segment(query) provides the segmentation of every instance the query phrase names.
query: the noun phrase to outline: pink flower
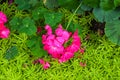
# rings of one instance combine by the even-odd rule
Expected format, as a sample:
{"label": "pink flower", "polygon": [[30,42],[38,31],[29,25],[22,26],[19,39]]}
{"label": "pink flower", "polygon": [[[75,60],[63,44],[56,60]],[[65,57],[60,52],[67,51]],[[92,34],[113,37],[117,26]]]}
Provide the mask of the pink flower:
{"label": "pink flower", "polygon": [[86,65],[86,63],[84,63],[80,62],[80,66],[82,67],[85,67]]}
{"label": "pink flower", "polygon": [[64,47],[64,43],[66,43],[70,37],[72,33],[62,29],[62,25],[59,25],[57,29],[56,29],[54,34],[52,34],[52,30],[50,26],[48,25],[46,25],[45,28],[47,31],[47,33],[43,35],[42,36],[42,42],[44,45],[44,51],[45,49],[48,53],[49,54],[54,58],[57,58],[58,59],[60,63],[65,62],[72,58],[73,56],[74,58],[74,53],[78,51],[79,50],[81,45],[80,38],[78,35],[78,31],[75,31],[73,35],[72,36],[73,40],[70,46],[69,44],[67,47]]}
{"label": "pink flower", "polygon": [[4,26],[5,25],[0,24],[0,38],[8,38],[9,34],[10,34],[10,30]]}
{"label": "pink flower", "polygon": [[5,14],[1,11],[0,12],[0,24],[3,23],[7,22],[7,18]]}
{"label": "pink flower", "polygon": [[49,63],[44,61],[43,59],[39,59],[38,62],[42,65],[44,69],[48,69],[50,66],[50,64]]}
{"label": "pink flower", "polygon": [[69,52],[65,52],[61,57],[59,60],[60,63],[65,62],[74,57],[74,53]]}
{"label": "pink flower", "polygon": [[52,34],[52,30],[50,26],[48,25],[46,25],[45,28],[47,31],[47,35],[48,35]]}
{"label": "pink flower", "polygon": [[62,25],[59,25],[57,29],[56,28],[55,33],[58,37],[62,37],[66,42],[69,38],[70,36],[70,33],[67,31],[62,29]]}

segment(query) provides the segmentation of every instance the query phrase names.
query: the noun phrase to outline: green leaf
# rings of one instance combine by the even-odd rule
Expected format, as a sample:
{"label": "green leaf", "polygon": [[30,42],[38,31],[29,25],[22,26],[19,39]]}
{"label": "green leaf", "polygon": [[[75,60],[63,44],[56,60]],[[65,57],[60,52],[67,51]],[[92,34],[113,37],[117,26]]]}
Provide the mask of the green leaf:
{"label": "green leaf", "polygon": [[50,26],[54,26],[62,20],[63,14],[58,12],[54,13],[56,12],[50,12],[52,13],[48,13],[44,14],[45,20],[45,24],[49,24]]}
{"label": "green leaf", "polygon": [[34,36],[32,38],[28,40],[26,44],[27,44],[27,47],[29,47],[31,51],[33,56],[40,57],[47,55],[47,52],[44,50],[43,50],[42,46],[43,48],[42,39],[43,38]]}
{"label": "green leaf", "polygon": [[26,33],[28,35],[32,35],[36,34],[37,28],[36,30],[35,22],[31,19],[28,17],[27,17],[22,20],[22,24],[19,29],[18,31],[22,33]]}
{"label": "green leaf", "polygon": [[106,23],[105,28],[105,33],[108,38],[108,39],[117,44],[120,45],[120,25],[119,27],[120,23],[120,20],[113,20],[115,21],[108,22]]}
{"label": "green leaf", "polygon": [[78,30],[78,34],[81,35],[82,33],[82,28],[79,24],[75,23],[71,23],[68,29],[68,31],[72,32],[76,32],[74,31]]}
{"label": "green leaf", "polygon": [[115,8],[114,5],[114,4],[113,0],[100,0],[100,7],[105,10],[111,10]]}
{"label": "green leaf", "polygon": [[58,0],[58,3],[60,7],[63,7],[67,9],[71,10],[74,9],[72,10],[76,9],[81,2],[82,1],[76,0]]}
{"label": "green leaf", "polygon": [[43,15],[49,11],[45,8],[41,7],[39,7],[35,8],[32,12],[32,16],[34,20],[44,19],[44,16]]}
{"label": "green leaf", "polygon": [[38,0],[29,0],[29,4],[33,7],[38,3]]}
{"label": "green leaf", "polygon": [[11,60],[9,59],[14,59],[18,54],[18,48],[15,46],[13,46],[7,50],[5,56],[6,59]]}
{"label": "green leaf", "polygon": [[44,5],[49,9],[53,9],[58,7],[58,3],[57,0],[43,0]]}
{"label": "green leaf", "polygon": [[30,8],[30,6],[28,0],[15,0],[15,3],[19,5],[18,6],[17,5],[18,9],[22,10],[26,10]]}
{"label": "green leaf", "polygon": [[21,23],[21,19],[16,17],[13,17],[11,21],[9,23],[11,27],[11,30],[17,30],[21,24],[20,21]]}
{"label": "green leaf", "polygon": [[94,8],[99,7],[100,0],[83,0],[83,4],[85,4],[87,6]]}
{"label": "green leaf", "polygon": [[111,10],[107,11],[102,10],[104,9],[98,8],[94,8],[93,11],[93,13],[96,19],[100,22],[108,22],[118,19],[120,16],[120,9]]}
{"label": "green leaf", "polygon": [[120,6],[120,0],[114,0],[114,3],[115,7],[116,7]]}

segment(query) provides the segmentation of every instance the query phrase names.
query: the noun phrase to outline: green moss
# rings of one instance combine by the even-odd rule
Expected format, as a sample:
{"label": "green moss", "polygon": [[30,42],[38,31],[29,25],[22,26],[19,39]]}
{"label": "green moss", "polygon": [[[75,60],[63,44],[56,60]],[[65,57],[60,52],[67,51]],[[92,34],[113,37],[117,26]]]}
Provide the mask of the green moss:
{"label": "green moss", "polygon": [[[8,39],[4,39],[0,40],[1,47],[0,48],[0,79],[3,80],[100,80],[98,79],[105,80],[112,80],[119,79],[120,77],[120,66],[119,68],[120,62],[120,47],[117,46],[109,42],[103,35],[103,37],[97,36],[99,35],[90,34],[91,38],[89,41],[83,41],[83,46],[87,47],[86,48],[86,50],[84,54],[81,59],[79,58],[74,58],[68,62],[61,64],[60,64],[56,61],[51,61],[51,67],[47,70],[43,70],[41,65],[40,64],[34,65],[33,66],[32,61],[36,58],[32,57],[34,58],[29,57],[30,51],[27,49],[25,44],[27,37],[25,34],[16,35],[11,33],[10,38]],[[11,46],[14,45],[18,46],[20,55],[18,56],[14,59],[9,61],[4,58],[4,54],[9,47]],[[82,67],[78,64],[81,62],[86,62],[87,66],[86,67]],[[51,59],[47,57],[46,57],[46,59]],[[93,38],[93,37],[97,37],[98,38]]]}

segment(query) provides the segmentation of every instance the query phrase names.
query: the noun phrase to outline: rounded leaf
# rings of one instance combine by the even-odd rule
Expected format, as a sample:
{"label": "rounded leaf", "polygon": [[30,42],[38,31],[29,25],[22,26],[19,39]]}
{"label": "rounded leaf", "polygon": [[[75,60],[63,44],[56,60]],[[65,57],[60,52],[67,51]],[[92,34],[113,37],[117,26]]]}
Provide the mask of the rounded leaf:
{"label": "rounded leaf", "polygon": [[113,20],[115,21],[108,22],[106,23],[105,28],[105,33],[108,38],[108,39],[117,44],[120,45],[120,25],[119,27],[120,23],[120,20]]}

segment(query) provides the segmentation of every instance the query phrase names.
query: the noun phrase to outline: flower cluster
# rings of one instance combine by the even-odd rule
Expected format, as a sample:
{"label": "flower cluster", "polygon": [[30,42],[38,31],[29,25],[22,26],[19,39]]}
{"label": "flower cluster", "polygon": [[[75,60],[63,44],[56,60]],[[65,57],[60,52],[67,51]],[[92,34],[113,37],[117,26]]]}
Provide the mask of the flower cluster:
{"label": "flower cluster", "polygon": [[[79,50],[80,50],[81,45],[81,41],[79,36],[78,35],[78,31],[75,31],[72,35],[72,33],[67,31],[62,28],[62,25],[59,25],[57,29],[56,29],[54,34],[53,35],[52,30],[50,26],[48,25],[46,25],[45,28],[46,31],[47,29],[47,33],[43,35],[42,36],[42,42],[44,45],[44,51],[45,49],[48,53],[49,54],[54,58],[58,59],[59,63],[65,62],[69,60],[74,57],[74,53],[78,51]],[[71,44],[66,47],[63,45],[71,38],[73,39]]]}
{"label": "flower cluster", "polygon": [[10,34],[10,30],[7,28],[6,28],[4,24],[7,22],[7,18],[5,14],[2,12],[0,12],[0,38],[8,38],[9,34]]}

